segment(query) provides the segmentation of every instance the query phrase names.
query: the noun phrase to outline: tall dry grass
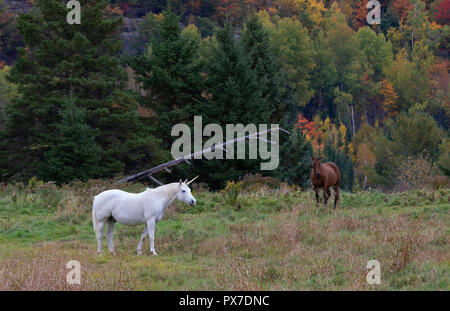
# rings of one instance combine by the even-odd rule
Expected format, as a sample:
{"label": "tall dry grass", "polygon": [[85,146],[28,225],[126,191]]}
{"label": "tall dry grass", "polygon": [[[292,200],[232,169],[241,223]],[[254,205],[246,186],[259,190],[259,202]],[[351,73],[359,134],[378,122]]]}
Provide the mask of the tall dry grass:
{"label": "tall dry grass", "polygon": [[[315,207],[314,194],[282,185],[277,190],[263,185],[254,191],[239,193],[238,199],[242,204],[242,210],[230,209],[219,195],[204,191],[197,194],[208,203],[204,214],[189,210],[179,203],[169,208],[164,220],[171,224],[162,235],[157,226],[156,244],[160,257],[136,256],[135,250],[141,228],[126,228],[116,231],[115,241],[118,257],[112,257],[106,252],[99,257],[95,251],[95,238],[84,240],[80,237],[42,243],[34,243],[30,246],[11,245],[7,252],[0,255],[0,290],[111,290],[170,289],[187,290],[197,289],[240,290],[331,290],[414,289],[426,284],[440,288],[446,284],[439,269],[449,260],[448,214],[442,213],[415,213],[413,208],[402,210],[406,206],[413,206],[424,200],[445,204],[444,192],[438,191],[430,193],[422,191],[404,195],[394,195],[394,200],[379,193],[344,194],[343,199],[355,205],[334,210]],[[57,220],[81,228],[76,220],[89,214],[93,195],[115,186],[110,181],[96,181],[59,186],[34,181],[26,185],[0,185],[0,196],[18,209],[34,204],[52,210]],[[373,259],[380,260],[382,271],[382,286],[368,285],[365,279],[367,262]],[[72,259],[80,260],[82,268],[82,285],[69,285],[66,281],[66,263]],[[370,200],[386,206],[371,209],[361,205]],[[136,192],[143,190],[144,185],[133,185],[125,190]]]}

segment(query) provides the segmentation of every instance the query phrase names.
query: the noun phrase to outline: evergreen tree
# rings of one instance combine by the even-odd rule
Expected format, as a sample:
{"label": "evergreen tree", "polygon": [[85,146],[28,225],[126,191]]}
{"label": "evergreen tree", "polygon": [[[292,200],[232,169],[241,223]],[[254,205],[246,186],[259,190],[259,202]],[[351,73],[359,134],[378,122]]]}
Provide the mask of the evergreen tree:
{"label": "evergreen tree", "polygon": [[[11,82],[18,84],[21,95],[6,107],[6,131],[2,134],[6,148],[2,153],[9,165],[6,175],[23,179],[35,175],[39,177],[48,176],[48,166],[58,162],[45,163],[46,159],[57,159],[58,132],[67,126],[67,120],[61,124],[64,114],[58,113],[70,99],[76,107],[83,111],[85,124],[98,132],[95,142],[101,150],[91,159],[93,163],[99,163],[97,168],[86,168],[86,173],[79,172],[72,178],[96,176],[101,171],[104,177],[123,172],[138,169],[160,160],[163,155],[160,150],[156,139],[149,135],[139,119],[136,102],[129,92],[125,91],[127,76],[116,56],[122,44],[115,39],[115,35],[121,23],[121,18],[106,18],[104,14],[105,1],[89,0],[81,0],[81,24],[68,25],[66,18],[68,11],[64,2],[53,0],[37,0],[36,4],[39,9],[19,16],[17,25],[28,48],[20,50],[20,57],[8,76]],[[83,126],[79,129],[64,130],[64,143],[69,145],[69,140],[75,137],[68,132],[82,131],[84,135],[93,134]],[[78,144],[78,139],[72,143]],[[97,155],[101,160],[97,162]]]}
{"label": "evergreen tree", "polygon": [[16,96],[17,96],[17,86],[11,83],[6,80],[6,77],[10,70],[10,66],[3,66],[2,68],[0,63],[0,94],[2,94],[2,95],[0,99],[0,130],[4,129],[5,121],[4,109],[7,104]]}
{"label": "evergreen tree", "polygon": [[450,177],[450,140],[447,136],[446,140],[445,138],[439,148],[440,150],[440,155],[437,164],[438,166],[446,176]]}
{"label": "evergreen tree", "polygon": [[351,192],[353,188],[354,178],[354,172],[352,159],[344,151],[335,149],[334,143],[332,139],[328,139],[325,144],[324,149],[324,153],[325,159],[323,159],[322,163],[329,162],[333,162],[339,167],[341,175],[340,186],[343,190]]}
{"label": "evergreen tree", "polygon": [[59,113],[62,121],[56,126],[56,133],[55,142],[45,154],[45,161],[42,165],[42,178],[49,180],[53,180],[59,183],[67,182],[74,179],[85,180],[91,177],[101,177],[104,173],[101,168],[100,161],[101,149],[96,142],[96,138],[99,130],[95,130],[85,123],[85,119],[86,111],[76,106],[73,102],[69,102]]}
{"label": "evergreen tree", "polygon": [[289,136],[283,135],[280,139],[281,144],[280,149],[280,164],[278,168],[273,171],[272,175],[281,180],[290,184],[297,184],[304,188],[308,187],[310,179],[310,174],[312,167],[311,157],[313,156],[313,149],[311,143],[306,140],[306,138],[299,129],[295,129]]}
{"label": "evergreen tree", "polygon": [[252,70],[250,57],[240,44],[236,42],[234,32],[231,26],[227,25],[223,29],[219,29],[216,34],[217,40],[217,46],[213,49],[213,54],[207,68],[208,79],[207,84],[207,91],[209,100],[195,109],[195,113],[203,116],[203,123],[217,123],[223,125],[228,123],[233,124],[241,123],[246,124],[252,123],[257,124],[267,124],[270,116],[270,109],[263,104],[262,93],[259,87],[256,71]]}
{"label": "evergreen tree", "polygon": [[[203,116],[203,124],[214,123],[221,125],[225,129],[225,124],[253,124],[257,125],[270,123],[271,109],[269,101],[263,98],[261,86],[266,87],[263,81],[265,74],[262,67],[258,68],[262,80],[258,81],[257,69],[252,69],[252,56],[263,54],[256,47],[252,49],[252,54],[244,50],[245,44],[236,41],[234,31],[231,26],[227,25],[216,32],[217,44],[213,47],[211,58],[207,68],[208,79],[206,86],[208,100],[197,106],[193,107],[193,114]],[[194,161],[191,174],[201,174],[203,179],[214,188],[222,187],[227,180],[235,180],[247,173],[255,173],[260,169],[258,160],[236,160],[236,153],[233,161],[226,160]],[[247,151],[246,159],[248,159],[248,147]],[[247,37],[254,36],[249,33]]]}
{"label": "evergreen tree", "polygon": [[151,109],[158,115],[152,121],[156,126],[157,136],[163,139],[163,147],[169,150],[172,142],[171,129],[176,123],[192,121],[193,117],[189,112],[191,106],[196,106],[202,101],[203,81],[201,74],[202,66],[198,56],[199,41],[193,36],[183,36],[179,25],[180,17],[176,15],[169,9],[163,12],[163,20],[156,25],[155,34],[151,39],[150,52],[137,58],[131,59],[131,65],[137,74],[137,81],[141,82],[147,93],[142,100],[142,105]]}
{"label": "evergreen tree", "polygon": [[271,117],[271,123],[278,123],[281,117],[277,112],[280,110],[281,100],[281,86],[282,80],[280,72],[280,67],[272,50],[270,43],[268,34],[262,25],[257,15],[253,15],[246,23],[240,39],[243,48],[250,60],[250,68],[255,72],[259,90],[261,93],[261,103],[267,110],[267,115]]}

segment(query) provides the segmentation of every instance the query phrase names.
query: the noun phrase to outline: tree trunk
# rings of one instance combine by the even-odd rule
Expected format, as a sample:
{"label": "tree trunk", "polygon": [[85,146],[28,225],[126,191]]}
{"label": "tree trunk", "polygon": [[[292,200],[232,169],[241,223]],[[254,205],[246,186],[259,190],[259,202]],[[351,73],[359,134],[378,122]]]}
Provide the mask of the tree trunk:
{"label": "tree trunk", "polygon": [[352,123],[353,137],[355,136],[356,132],[355,124],[354,109],[353,105],[350,106],[351,110],[351,115]]}

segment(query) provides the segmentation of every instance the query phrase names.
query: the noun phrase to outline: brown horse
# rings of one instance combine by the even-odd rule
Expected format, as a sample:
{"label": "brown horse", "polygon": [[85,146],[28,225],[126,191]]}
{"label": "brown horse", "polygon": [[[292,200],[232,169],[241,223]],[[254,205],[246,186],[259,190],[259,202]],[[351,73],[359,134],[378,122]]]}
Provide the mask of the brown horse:
{"label": "brown horse", "polygon": [[319,203],[319,188],[323,188],[323,193],[325,206],[326,208],[328,200],[331,195],[330,187],[333,187],[335,195],[334,208],[336,208],[337,202],[339,199],[339,188],[340,180],[341,176],[340,171],[336,164],[332,162],[328,162],[323,164],[320,163],[321,159],[320,157],[316,158],[312,158],[313,162],[313,167],[311,175],[311,181],[315,192],[317,207]]}

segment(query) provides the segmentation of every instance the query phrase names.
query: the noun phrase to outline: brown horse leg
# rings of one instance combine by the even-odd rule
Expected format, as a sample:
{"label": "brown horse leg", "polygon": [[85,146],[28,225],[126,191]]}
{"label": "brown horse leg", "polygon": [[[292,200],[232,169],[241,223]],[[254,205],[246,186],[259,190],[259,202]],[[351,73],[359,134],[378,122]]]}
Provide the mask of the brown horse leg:
{"label": "brown horse leg", "polygon": [[327,207],[328,198],[329,198],[331,194],[330,190],[326,187],[324,186],[323,190],[323,194],[324,198],[325,208]]}
{"label": "brown horse leg", "polygon": [[319,204],[319,191],[318,187],[314,187],[315,194],[316,200],[316,205],[318,208]]}
{"label": "brown horse leg", "polygon": [[333,187],[335,194],[334,210],[336,208],[338,200],[339,200],[339,186],[337,185]]}

